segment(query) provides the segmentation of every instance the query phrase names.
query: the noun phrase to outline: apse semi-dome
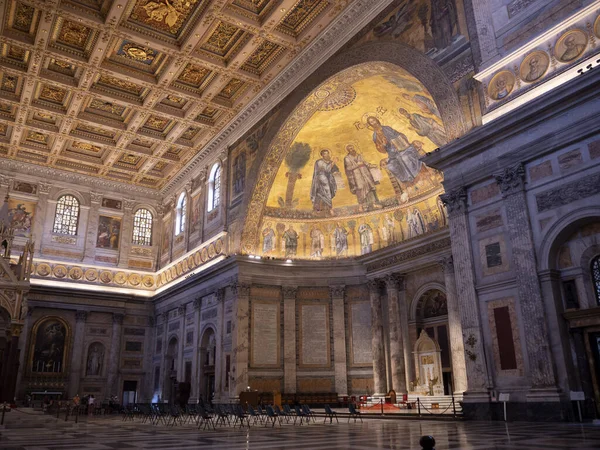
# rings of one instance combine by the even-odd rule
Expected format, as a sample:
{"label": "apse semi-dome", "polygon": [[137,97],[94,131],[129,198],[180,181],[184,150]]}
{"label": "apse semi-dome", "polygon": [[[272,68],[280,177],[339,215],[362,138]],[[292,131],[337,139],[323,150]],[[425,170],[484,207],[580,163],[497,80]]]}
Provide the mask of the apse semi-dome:
{"label": "apse semi-dome", "polygon": [[279,166],[265,201],[253,252],[265,256],[300,259],[322,259],[355,257],[438,229],[446,225],[445,209],[440,201],[442,174],[422,163],[420,159],[423,155],[445,144],[446,136],[440,113],[432,97],[423,84],[406,71],[392,64],[377,62],[358,65],[337,74],[311,92],[286,121],[273,143],[281,149]]}

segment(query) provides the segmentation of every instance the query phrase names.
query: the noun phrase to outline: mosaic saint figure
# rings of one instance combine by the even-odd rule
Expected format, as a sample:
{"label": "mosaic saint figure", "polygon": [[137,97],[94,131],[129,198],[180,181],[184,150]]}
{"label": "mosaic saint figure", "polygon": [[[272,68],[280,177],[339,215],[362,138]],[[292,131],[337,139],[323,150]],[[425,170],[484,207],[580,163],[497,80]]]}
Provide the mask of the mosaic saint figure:
{"label": "mosaic saint figure", "polygon": [[275,248],[275,232],[271,226],[270,222],[266,224],[266,228],[262,230],[263,240],[263,254],[270,254]]}
{"label": "mosaic saint figure", "polygon": [[347,240],[348,231],[338,222],[335,229],[333,234],[335,251],[337,257],[338,256],[347,255],[348,247],[348,238]]}
{"label": "mosaic saint figure", "polygon": [[368,224],[363,223],[359,226],[358,230],[360,238],[361,248],[361,254],[363,255],[371,252],[374,241],[372,229]]}
{"label": "mosaic saint figure", "polygon": [[388,244],[392,244],[396,242],[395,235],[395,226],[394,219],[389,214],[385,214],[383,219],[381,231],[382,233],[382,239]]}
{"label": "mosaic saint figure", "polygon": [[430,114],[434,115],[441,119],[441,115],[434,101],[420,94],[416,94],[412,96],[408,94],[402,94],[402,97],[407,100],[414,102],[419,108],[423,113]]}
{"label": "mosaic saint figure", "polygon": [[348,153],[344,159],[344,167],[351,193],[356,195],[361,211],[374,207],[381,207],[377,195],[376,186],[380,182],[374,179],[371,169],[377,169],[376,165],[365,162],[362,155],[358,154],[353,144],[347,144],[346,149]]}
{"label": "mosaic saint figure", "polygon": [[439,50],[446,48],[450,45],[455,34],[455,29],[458,19],[456,7],[453,0],[431,0],[431,13],[430,24],[435,47]]}
{"label": "mosaic saint figure", "polygon": [[332,158],[329,149],[323,149],[320,153],[321,157],[315,163],[310,195],[311,200],[313,204],[313,210],[318,213],[323,212],[333,215],[333,206],[332,201],[336,194],[337,190],[337,184],[334,175],[339,169]]}
{"label": "mosaic saint figure", "polygon": [[384,163],[389,172],[401,182],[412,182],[419,172],[422,164],[419,158],[418,150],[412,145],[408,141],[407,137],[401,133],[388,126],[383,126],[377,117],[370,115],[367,119],[367,124],[368,128],[373,130],[373,140],[378,151],[388,155],[388,159]]}
{"label": "mosaic saint figure", "polygon": [[294,229],[292,225],[290,225],[288,230],[285,231],[283,235],[283,239],[285,258],[297,255],[298,237],[298,233]]}
{"label": "mosaic saint figure", "polygon": [[399,108],[398,113],[409,120],[411,127],[421,136],[429,138],[438,148],[441,147],[447,143],[444,127],[432,118],[428,118],[416,113],[411,114],[405,108]]}
{"label": "mosaic saint figure", "polygon": [[410,209],[407,214],[407,219],[409,235],[409,239],[425,233],[426,227],[422,216],[419,210],[415,208],[411,213]]}
{"label": "mosaic saint figure", "polygon": [[310,231],[311,243],[311,257],[322,257],[323,252],[325,244],[325,239],[323,234],[321,230],[315,227]]}

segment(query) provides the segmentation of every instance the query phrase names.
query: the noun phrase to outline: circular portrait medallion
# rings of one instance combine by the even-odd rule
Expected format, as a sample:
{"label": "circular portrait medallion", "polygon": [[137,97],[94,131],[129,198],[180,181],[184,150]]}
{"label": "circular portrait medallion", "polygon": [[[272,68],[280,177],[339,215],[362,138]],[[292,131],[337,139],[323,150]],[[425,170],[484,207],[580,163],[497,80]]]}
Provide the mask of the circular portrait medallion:
{"label": "circular portrait medallion", "polygon": [[563,34],[558,40],[554,48],[555,55],[558,60],[564,63],[573,61],[580,57],[584,53],[587,46],[588,40],[587,34],[583,31],[578,29],[574,29]]}
{"label": "circular portrait medallion", "polygon": [[512,91],[514,87],[515,83],[515,77],[513,73],[507,70],[505,70],[496,74],[492,79],[488,87],[488,93],[490,97],[494,100],[501,100],[507,97]]}
{"label": "circular portrait medallion", "polygon": [[521,79],[527,83],[531,83],[537,81],[543,77],[548,69],[550,62],[550,58],[546,52],[542,51],[534,51],[524,58],[519,69]]}

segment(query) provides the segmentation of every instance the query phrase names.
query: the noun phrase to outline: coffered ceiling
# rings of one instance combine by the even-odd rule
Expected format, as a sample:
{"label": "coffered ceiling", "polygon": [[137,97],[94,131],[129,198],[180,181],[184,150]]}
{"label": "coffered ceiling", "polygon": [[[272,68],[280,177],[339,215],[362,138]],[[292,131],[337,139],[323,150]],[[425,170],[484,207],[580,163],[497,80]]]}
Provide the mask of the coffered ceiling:
{"label": "coffered ceiling", "polygon": [[192,159],[248,103],[344,10],[349,0],[0,0],[2,32],[0,39],[0,157],[89,175],[148,188],[160,189]]}

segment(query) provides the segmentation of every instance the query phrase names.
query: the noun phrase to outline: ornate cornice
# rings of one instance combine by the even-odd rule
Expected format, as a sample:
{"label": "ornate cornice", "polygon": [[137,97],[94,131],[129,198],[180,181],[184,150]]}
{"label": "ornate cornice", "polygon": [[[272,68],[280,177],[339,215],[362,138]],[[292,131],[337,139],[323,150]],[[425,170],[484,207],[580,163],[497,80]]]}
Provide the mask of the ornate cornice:
{"label": "ornate cornice", "polygon": [[254,125],[270,110],[285,97],[319,66],[329,58],[338,50],[357,32],[379,14],[379,12],[389,4],[390,0],[354,0],[326,29],[323,33],[303,50],[294,62],[289,65],[267,85],[259,95],[248,105],[213,139],[174,177],[163,187],[162,193],[167,195],[176,190],[197,173],[198,167],[206,157],[238,139]]}
{"label": "ornate cornice", "polygon": [[428,253],[432,253],[443,249],[450,248],[450,237],[427,243],[406,251],[402,252],[390,257],[367,265],[367,271],[369,272],[374,271],[395,265],[424,255]]}

